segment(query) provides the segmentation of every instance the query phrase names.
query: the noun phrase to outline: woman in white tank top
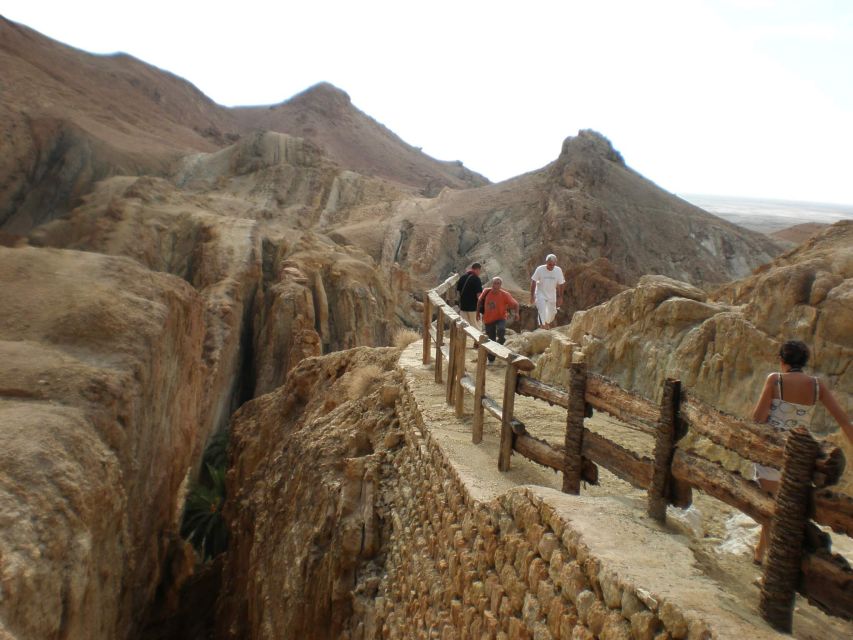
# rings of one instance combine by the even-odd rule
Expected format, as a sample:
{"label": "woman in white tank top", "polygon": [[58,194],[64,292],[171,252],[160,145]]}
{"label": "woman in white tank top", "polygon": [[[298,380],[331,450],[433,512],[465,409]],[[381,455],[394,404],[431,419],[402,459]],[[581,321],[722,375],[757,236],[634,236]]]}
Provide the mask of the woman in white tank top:
{"label": "woman in white tank top", "polygon": [[[803,371],[809,357],[808,347],[800,341],[788,341],[783,344],[779,353],[781,371],[768,376],[761,395],[753,411],[753,418],[756,422],[765,423],[787,430],[799,426],[810,428],[815,406],[819,400],[838,423],[846,437],[853,443],[853,429],[847,414],[831,393],[828,386],[816,377],[806,375]],[[754,478],[765,491],[775,495],[781,476],[778,470],[756,464]],[[755,550],[754,560],[758,565],[762,562],[767,543],[768,527],[763,525],[758,545]]]}

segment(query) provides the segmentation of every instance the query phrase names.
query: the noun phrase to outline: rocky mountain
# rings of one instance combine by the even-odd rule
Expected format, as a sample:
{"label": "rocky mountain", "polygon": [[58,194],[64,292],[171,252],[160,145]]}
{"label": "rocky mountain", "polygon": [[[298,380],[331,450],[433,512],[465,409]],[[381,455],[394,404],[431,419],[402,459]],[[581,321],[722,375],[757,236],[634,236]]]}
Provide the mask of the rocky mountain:
{"label": "rocky mountain", "polygon": [[484,263],[487,276],[501,275],[509,288],[526,292],[530,274],[549,252],[556,253],[568,279],[568,301],[562,316],[566,321],[573,311],[596,305],[635,283],[643,274],[660,274],[698,284],[718,283],[746,275],[781,251],[770,239],[717,218],[664,191],[629,168],[604,135],[582,130],[577,136],[565,139],[560,157],[544,168],[495,185],[463,190],[447,190],[435,199],[413,199],[399,204],[382,235],[365,223],[342,223],[329,230],[344,241],[356,244],[380,258],[384,266],[396,262],[404,265],[426,287],[475,259]]}
{"label": "rocky mountain", "polygon": [[344,167],[364,175],[381,177],[417,189],[425,196],[435,196],[443,187],[464,188],[489,184],[487,179],[464,167],[461,161],[443,162],[435,160],[405,142],[385,127],[353,106],[348,94],[328,83],[320,83],[278,105],[234,108],[233,113],[243,130],[259,129],[282,132],[309,140],[322,148],[327,157]]}
{"label": "rocky mountain", "polygon": [[114,175],[166,175],[181,156],[193,152],[210,152],[228,145],[260,127],[307,138],[324,147],[328,157],[346,168],[390,179],[415,190],[431,194],[445,186],[462,187],[488,182],[457,163],[437,161],[411,146],[355,108],[345,93],[327,84],[318,85],[275,107],[229,109],[214,103],[189,82],[124,54],[97,56],[64,45],[0,16],[0,66],[4,70],[0,85],[0,124],[5,148],[0,163],[0,230],[22,235],[35,226],[67,213],[98,180]]}
{"label": "rocky mountain", "polygon": [[774,240],[794,245],[798,245],[829,225],[822,223],[803,223],[782,229],[769,234]]}

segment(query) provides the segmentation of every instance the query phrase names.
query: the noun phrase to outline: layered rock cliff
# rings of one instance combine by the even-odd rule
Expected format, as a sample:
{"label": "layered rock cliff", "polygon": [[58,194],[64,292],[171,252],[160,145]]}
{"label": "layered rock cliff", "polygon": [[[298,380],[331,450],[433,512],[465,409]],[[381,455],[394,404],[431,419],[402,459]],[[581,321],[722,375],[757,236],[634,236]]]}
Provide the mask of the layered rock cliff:
{"label": "layered rock cliff", "polygon": [[3,582],[0,603],[0,636],[21,640],[33,638],[124,638],[134,630],[146,613],[171,555],[184,553],[176,529],[183,502],[179,489],[197,460],[207,434],[209,406],[204,402],[208,370],[204,353],[204,301],[192,287],[176,277],[149,271],[130,259],[71,251],[0,248],[0,493],[0,573]]}
{"label": "layered rock cliff", "polygon": [[[843,406],[851,407],[853,376],[849,366],[853,358],[853,222],[847,221],[834,224],[796,249],[780,257],[750,276],[722,287],[710,294],[686,283],[659,276],[644,276],[634,288],[624,291],[606,303],[575,315],[571,324],[557,331],[583,347],[589,368],[618,380],[623,385],[656,400],[665,377],[679,378],[686,389],[715,407],[748,418],[769,372],[778,371],[778,349],[783,340],[800,339],[810,346],[812,353],[809,370],[826,379]],[[812,422],[813,430],[822,435],[838,431],[833,418],[819,405]],[[557,355],[546,352],[538,365],[542,376],[557,383],[565,373],[550,364]],[[848,458],[853,454],[853,449],[844,441]],[[836,432],[832,437],[844,442]]]}

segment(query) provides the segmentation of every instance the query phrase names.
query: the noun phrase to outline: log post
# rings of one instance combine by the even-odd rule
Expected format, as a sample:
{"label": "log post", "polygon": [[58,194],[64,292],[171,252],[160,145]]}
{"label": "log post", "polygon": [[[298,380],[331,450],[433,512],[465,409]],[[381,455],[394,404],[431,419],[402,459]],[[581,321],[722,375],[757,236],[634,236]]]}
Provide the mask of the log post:
{"label": "log post", "polygon": [[465,364],[467,335],[464,330],[467,325],[465,321],[459,320],[457,326],[457,341],[456,366],[454,370],[454,384],[453,397],[456,417],[463,417],[464,413],[464,402],[465,392],[461,385],[461,381],[465,374]]}
{"label": "log post", "polygon": [[791,633],[795,592],[799,582],[805,530],[808,518],[812,476],[818,451],[818,445],[805,428],[799,425],[789,432],[784,451],[782,474],[770,531],[769,543],[759,603],[759,611],[763,619],[776,629],[787,633]]}
{"label": "log post", "polygon": [[655,433],[654,464],[651,484],[648,491],[648,501],[647,510],[650,517],[660,521],[665,521],[667,504],[669,500],[669,493],[673,480],[671,473],[671,468],[676,438],[676,432],[680,402],[680,380],[666,379],[664,383],[663,392],[660,408],[660,415]]}
{"label": "log post", "polygon": [[455,324],[452,320],[449,324],[450,333],[448,351],[448,362],[446,386],[446,404],[451,405],[453,400],[454,378],[454,372],[456,364],[456,355],[457,329]]}
{"label": "log post", "polygon": [[429,364],[431,355],[430,350],[430,331],[432,315],[430,298],[429,297],[429,292],[424,292],[423,311],[423,354],[422,356],[423,364]]}
{"label": "log post", "polygon": [[478,444],[482,441],[484,412],[484,408],[482,404],[482,400],[485,394],[487,352],[484,343],[488,341],[487,335],[481,335],[477,349],[478,357],[475,383],[473,424],[472,431],[472,443]]}
{"label": "log post", "polygon": [[444,314],[441,307],[437,305],[436,309],[437,313],[436,326],[435,357],[435,382],[440,384],[442,381],[443,359],[441,348],[442,348],[444,340]]}
{"label": "log post", "polygon": [[579,495],[582,472],[582,454],[585,408],[586,366],[584,362],[573,362],[568,365],[570,373],[565,441],[565,466],[563,470],[563,477],[562,492]]}
{"label": "log post", "polygon": [[513,447],[513,435],[512,424],[517,378],[517,370],[513,361],[507,361],[503,399],[500,447],[498,465],[499,471],[505,472],[509,470],[510,466],[510,458]]}

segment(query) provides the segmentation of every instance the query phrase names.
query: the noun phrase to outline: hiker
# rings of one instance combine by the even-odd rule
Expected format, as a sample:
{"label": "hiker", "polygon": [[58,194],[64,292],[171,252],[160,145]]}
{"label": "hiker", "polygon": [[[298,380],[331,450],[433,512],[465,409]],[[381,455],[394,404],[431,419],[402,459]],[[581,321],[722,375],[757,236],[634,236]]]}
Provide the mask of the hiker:
{"label": "hiker", "polygon": [[479,262],[473,262],[467,272],[460,277],[456,285],[456,289],[459,293],[459,300],[461,316],[465,320],[472,326],[479,329],[480,325],[477,316],[477,301],[483,289],[480,277],[482,266]]}
{"label": "hiker", "polygon": [[[518,313],[519,304],[508,291],[502,289],[502,279],[496,276],[492,279],[491,287],[483,291],[478,301],[477,310],[477,320],[482,315],[485,331],[489,338],[501,344],[505,343],[505,332],[508,313],[514,310]],[[489,353],[487,357],[489,362],[494,362],[495,356]]]}
{"label": "hiker", "polygon": [[530,304],[535,304],[538,312],[538,323],[541,328],[550,329],[558,309],[562,304],[563,289],[565,282],[564,276],[560,267],[556,265],[556,258],[555,254],[549,254],[545,260],[545,264],[538,266],[531,277],[530,296]]}
{"label": "hiker", "polygon": [[[800,425],[809,429],[816,404],[819,400],[840,426],[845,436],[853,444],[853,427],[847,414],[837,401],[824,381],[802,372],[810,355],[807,345],[799,341],[786,341],[779,350],[780,371],[768,375],[759,399],[753,410],[752,416],[755,422],[764,423],[787,430]],[[781,475],[777,469],[756,464],[754,478],[765,491],[774,494],[778,491]],[[759,565],[763,562],[769,535],[769,525],[762,525],[759,542],[755,549],[753,561]]]}

